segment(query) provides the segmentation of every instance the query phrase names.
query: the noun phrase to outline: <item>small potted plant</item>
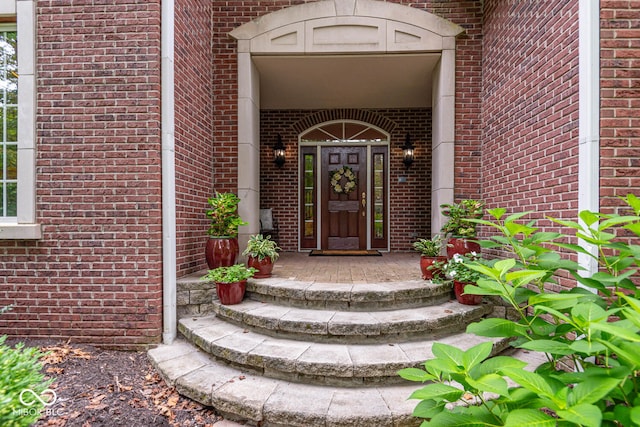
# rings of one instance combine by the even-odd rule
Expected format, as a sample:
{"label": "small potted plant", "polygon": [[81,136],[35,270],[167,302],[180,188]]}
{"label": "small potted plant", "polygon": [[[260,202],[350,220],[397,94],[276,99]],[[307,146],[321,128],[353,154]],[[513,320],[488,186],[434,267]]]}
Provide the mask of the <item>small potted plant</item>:
{"label": "small potted plant", "polygon": [[467,219],[481,219],[483,215],[484,211],[485,202],[471,199],[466,199],[458,203],[441,205],[442,213],[449,220],[442,226],[441,231],[446,235],[451,235],[447,247],[447,255],[449,259],[455,254],[463,254],[471,252],[480,253],[480,245],[476,242],[468,240],[477,236],[477,223],[469,221]]}
{"label": "small potted plant", "polygon": [[439,277],[440,271],[437,264],[433,263],[446,261],[446,257],[440,256],[442,247],[442,238],[440,235],[436,235],[429,239],[419,239],[413,243],[413,248],[421,254],[420,265],[423,280],[432,280]]}
{"label": "small potted plant", "polygon": [[258,278],[267,278],[271,276],[274,264],[279,256],[278,250],[280,249],[275,241],[271,240],[271,236],[264,236],[260,234],[250,236],[246,248],[242,254],[247,257],[247,267],[252,267],[258,270],[253,277]]}
{"label": "small potted plant", "polygon": [[480,273],[468,267],[468,263],[480,260],[478,254],[474,252],[463,254],[456,254],[443,265],[442,270],[445,277],[453,281],[454,293],[458,302],[467,305],[476,305],[481,304],[483,295],[465,294],[464,289],[466,285],[472,285],[476,284],[480,277]]}
{"label": "small potted plant", "polygon": [[242,220],[238,214],[237,210],[240,200],[234,193],[217,193],[207,200],[211,208],[205,212],[210,219],[210,226],[208,232],[210,237],[207,242],[205,255],[209,268],[212,269],[222,266],[230,266],[235,264],[239,251],[239,247],[237,239],[238,231],[238,227],[247,223]]}
{"label": "small potted plant", "polygon": [[256,269],[251,267],[247,267],[242,264],[234,264],[236,265],[218,267],[209,271],[201,280],[212,281],[216,284],[216,292],[220,302],[224,305],[231,305],[240,303],[243,299],[245,294],[247,280],[255,275]]}

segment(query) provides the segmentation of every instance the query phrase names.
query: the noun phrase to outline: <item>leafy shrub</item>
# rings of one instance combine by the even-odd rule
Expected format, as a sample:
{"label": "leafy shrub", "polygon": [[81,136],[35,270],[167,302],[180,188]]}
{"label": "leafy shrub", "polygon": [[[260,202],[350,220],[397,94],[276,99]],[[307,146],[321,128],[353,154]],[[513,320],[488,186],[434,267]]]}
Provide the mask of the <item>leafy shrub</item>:
{"label": "leafy shrub", "polygon": [[[52,381],[45,381],[44,376],[41,372],[42,367],[38,360],[43,355],[35,348],[25,347],[23,343],[17,344],[13,349],[5,344],[6,336],[0,336],[0,425],[4,427],[14,427],[29,426],[38,420],[40,416],[40,411],[44,408],[44,404],[39,400],[34,398],[34,394],[40,397]],[[22,393],[29,388],[33,393]],[[23,401],[30,405],[24,405]]]}
{"label": "leafy shrub", "polygon": [[214,196],[208,199],[208,203],[211,208],[206,211],[206,215],[210,218],[210,226],[208,230],[208,234],[213,237],[237,237],[239,226],[247,225],[237,213],[238,205],[241,199],[236,195],[232,193],[222,193],[216,192]]}
{"label": "leafy shrub", "polygon": [[437,234],[430,239],[419,239],[412,244],[413,248],[423,256],[428,257],[436,257],[440,255],[441,250],[443,242],[442,235]]}
{"label": "leafy shrub", "polygon": [[[625,200],[634,213],[624,216],[583,211],[579,214],[581,222],[553,220],[574,232],[576,236],[595,248],[594,255],[578,245],[558,242],[567,236],[557,233],[541,232],[530,223],[524,224],[517,222],[528,213],[505,216],[506,209],[488,210],[494,220],[472,220],[496,230],[497,234],[481,244],[487,248],[499,248],[510,254],[509,258],[493,261],[487,265],[476,263],[469,265],[484,276],[473,286],[466,286],[465,293],[498,296],[518,313],[518,321],[490,318],[470,325],[466,331],[482,336],[514,338],[513,346],[546,354],[547,361],[532,372],[525,369],[525,363],[509,356],[489,358],[491,343],[480,344],[465,351],[444,344],[434,344],[434,358],[424,363],[424,369],[410,368],[399,372],[404,379],[431,383],[411,394],[420,401],[413,414],[424,419],[423,426],[640,426],[640,292],[632,281],[637,279],[640,262],[640,246],[632,243],[640,234],[640,200],[631,194]],[[600,271],[589,277],[582,277],[578,264],[552,249],[553,245],[581,254],[599,265]],[[568,271],[580,286],[554,293],[548,292],[545,285],[552,283],[559,270]],[[618,238],[616,233],[634,235],[633,239]],[[517,385],[509,388],[507,379]]]}
{"label": "leafy shrub", "polygon": [[470,219],[482,219],[485,202],[477,200],[465,199],[459,203],[447,204],[441,204],[442,214],[448,218],[441,230],[445,235],[449,234],[453,237],[459,238],[468,237],[475,237],[477,232],[476,223],[468,221]]}
{"label": "leafy shrub", "polygon": [[251,267],[247,267],[243,264],[234,264],[236,265],[219,267],[208,271],[206,275],[201,278],[203,280],[212,281],[218,283],[234,283],[249,279],[249,278],[253,277],[257,269]]}
{"label": "leafy shrub", "polygon": [[246,256],[250,256],[256,258],[261,261],[269,257],[273,263],[278,259],[280,254],[277,252],[281,249],[275,241],[271,240],[271,236],[265,236],[261,234],[251,235],[248,240],[246,249],[241,253]]}

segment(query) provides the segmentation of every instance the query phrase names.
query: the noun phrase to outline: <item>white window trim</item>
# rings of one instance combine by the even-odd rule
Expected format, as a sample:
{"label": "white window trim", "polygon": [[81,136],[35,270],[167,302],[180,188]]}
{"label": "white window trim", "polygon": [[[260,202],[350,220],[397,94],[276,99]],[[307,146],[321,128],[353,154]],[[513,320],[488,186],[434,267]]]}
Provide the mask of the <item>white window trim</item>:
{"label": "white window trim", "polygon": [[36,149],[36,21],[36,0],[14,0],[14,9],[17,20],[18,42],[18,176],[18,195],[17,218],[12,222],[0,222],[0,239],[42,239],[41,225],[36,222],[36,177],[35,173]]}

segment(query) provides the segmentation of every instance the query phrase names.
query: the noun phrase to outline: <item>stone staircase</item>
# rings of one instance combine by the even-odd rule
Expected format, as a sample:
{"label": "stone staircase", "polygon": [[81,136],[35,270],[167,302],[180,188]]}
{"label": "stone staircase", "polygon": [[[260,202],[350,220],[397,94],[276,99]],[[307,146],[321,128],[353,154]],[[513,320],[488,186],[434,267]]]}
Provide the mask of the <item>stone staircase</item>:
{"label": "stone staircase", "polygon": [[[420,424],[411,414],[417,402],[407,399],[419,385],[402,380],[396,373],[400,369],[418,365],[431,356],[431,346],[435,340],[467,349],[484,339],[464,333],[467,324],[492,314],[492,305],[466,306],[452,301],[450,287],[419,280],[376,283],[319,283],[276,278],[249,281],[245,300],[239,305],[223,306],[211,295],[210,284],[202,284],[199,274],[181,280],[183,317],[178,321],[181,339],[170,345],[162,345],[148,352],[152,362],[167,382],[175,386],[180,393],[206,405],[215,407],[224,417],[262,426],[411,426]],[[503,342],[494,342],[494,352],[502,351],[507,345]]]}

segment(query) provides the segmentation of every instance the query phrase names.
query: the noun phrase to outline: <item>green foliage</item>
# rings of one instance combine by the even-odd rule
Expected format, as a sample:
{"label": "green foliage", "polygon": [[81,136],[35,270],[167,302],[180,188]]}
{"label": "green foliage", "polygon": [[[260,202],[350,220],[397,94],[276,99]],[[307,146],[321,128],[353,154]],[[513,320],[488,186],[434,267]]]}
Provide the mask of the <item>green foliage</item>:
{"label": "green foliage", "polygon": [[440,207],[444,216],[448,217],[447,222],[442,226],[441,230],[445,235],[450,234],[454,237],[475,237],[477,233],[477,224],[468,220],[475,219],[481,219],[483,215],[484,211],[485,202],[471,199],[466,199],[457,204],[442,204]]}
{"label": "green foliage", "polygon": [[431,257],[435,257],[439,256],[442,248],[442,236],[438,235],[434,235],[431,239],[419,239],[413,243],[413,248],[423,256]]}
{"label": "green foliage", "polygon": [[258,259],[261,261],[268,257],[273,263],[278,259],[279,255],[278,251],[280,248],[275,241],[271,240],[271,236],[264,237],[262,234],[251,235],[247,243],[247,247],[242,254],[246,256],[248,255]]}
{"label": "green foliage", "polygon": [[449,259],[443,264],[442,269],[444,276],[448,279],[464,283],[475,283],[480,279],[481,275],[480,273],[471,267],[471,263],[479,261],[479,256],[474,252],[466,254],[454,254],[453,258]]}
{"label": "green foliage", "polygon": [[[0,336],[0,394],[0,426],[15,427],[29,426],[37,421],[40,416],[40,411],[44,408],[44,404],[39,400],[34,398],[32,393],[24,393],[23,390],[28,389],[32,390],[35,395],[41,396],[53,380],[45,381],[44,376],[41,372],[42,367],[38,360],[42,355],[36,348],[26,347],[22,342],[13,348],[5,345],[6,336]],[[23,401],[31,406],[24,405],[20,400],[21,393],[23,393]]]}
{"label": "green foliage", "polygon": [[236,265],[224,267],[219,267],[209,271],[206,275],[202,277],[202,280],[213,281],[217,283],[233,283],[242,281],[253,277],[257,269],[251,267],[247,268],[244,264],[236,264]]}
{"label": "green foliage", "polygon": [[206,213],[211,220],[210,227],[208,231],[209,235],[215,237],[237,237],[239,226],[248,225],[240,217],[237,213],[237,210],[240,200],[234,193],[221,193],[217,192],[214,197],[209,198],[208,202],[211,207]]}
{"label": "green foliage", "polygon": [[[625,200],[635,214],[623,216],[584,211],[580,213],[580,221],[553,220],[595,248],[592,254],[581,246],[566,243],[565,235],[540,231],[531,223],[518,222],[528,213],[520,213],[506,216],[506,209],[488,210],[492,220],[472,220],[499,232],[483,243],[483,247],[499,248],[510,256],[504,260],[492,260],[489,264],[472,263],[468,266],[483,275],[476,285],[466,287],[464,292],[501,297],[517,314],[516,320],[486,319],[468,326],[468,332],[487,337],[513,338],[513,346],[546,354],[547,361],[532,372],[525,369],[522,362],[507,356],[488,358],[491,344],[482,344],[464,351],[440,344],[434,345],[434,358],[424,363],[424,369],[411,368],[399,372],[402,377],[410,380],[431,383],[413,394],[412,398],[421,400],[414,412],[415,416],[425,419],[424,426],[640,426],[640,292],[636,287],[640,262],[640,246],[633,244],[640,235],[640,200],[630,194]],[[597,263],[600,271],[590,277],[583,277],[579,266],[565,255],[567,251],[582,254]],[[562,269],[571,274],[580,286],[555,293],[545,290]],[[630,239],[618,238],[621,228]],[[507,378],[516,385],[507,387]],[[446,409],[448,404],[454,404],[453,410]],[[452,387],[452,380],[461,386]],[[564,248],[563,254],[554,248]]]}

